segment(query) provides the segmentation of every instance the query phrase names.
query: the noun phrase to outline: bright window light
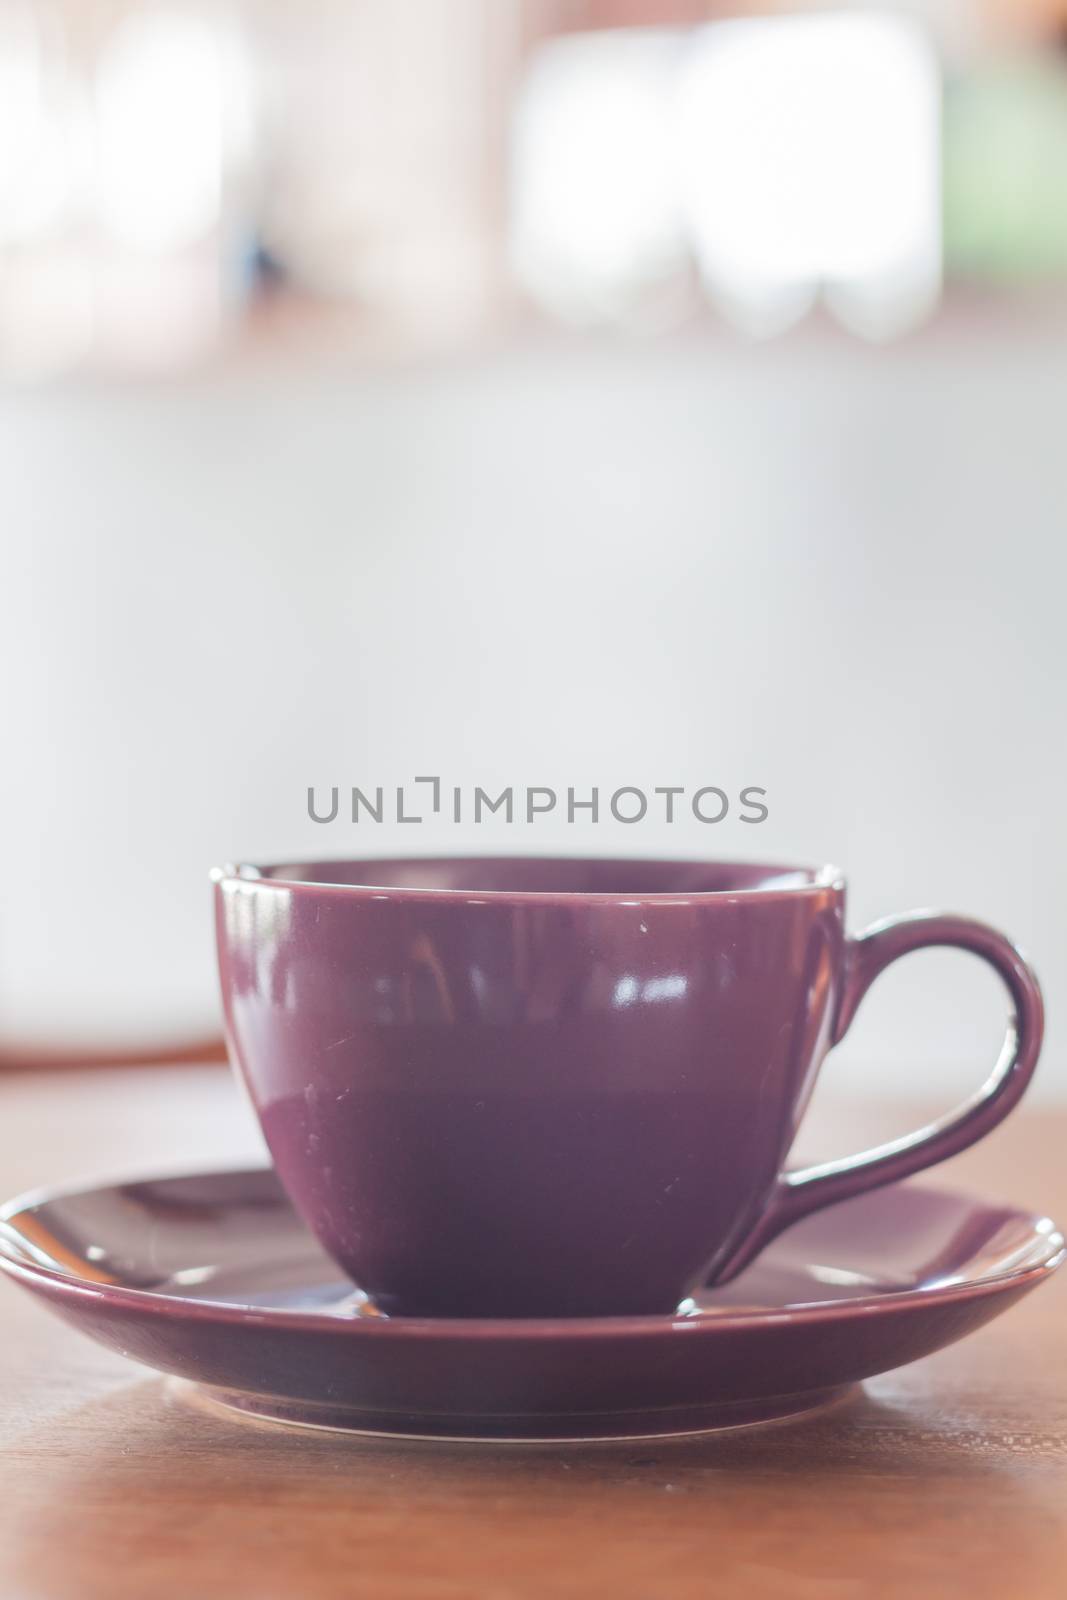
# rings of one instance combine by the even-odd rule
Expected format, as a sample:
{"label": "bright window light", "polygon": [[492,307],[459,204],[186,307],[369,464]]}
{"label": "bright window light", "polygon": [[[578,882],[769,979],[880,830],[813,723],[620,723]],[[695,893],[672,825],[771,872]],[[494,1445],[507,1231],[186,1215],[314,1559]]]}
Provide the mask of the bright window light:
{"label": "bright window light", "polygon": [[770,325],[820,287],[844,319],[873,334],[894,332],[925,310],[937,295],[940,281],[940,84],[936,59],[924,34],[905,18],[867,13],[760,19],[710,25],[700,30],[679,84],[678,125],[682,193],[702,274],[711,294],[755,326]]}
{"label": "bright window light", "polygon": [[70,107],[62,71],[45,74],[39,30],[31,8],[14,0],[0,9],[0,241],[26,241],[47,232],[59,219],[69,195],[72,177]]}
{"label": "bright window light", "polygon": [[206,235],[217,221],[220,211],[226,111],[223,57],[213,28],[194,15],[160,9],[131,14],[106,49],[97,80],[98,174],[98,208],[101,219],[118,241],[135,248],[163,252],[179,249]]}
{"label": "bright window light", "polygon": [[519,102],[513,149],[513,252],[519,280],[551,311],[578,318],[619,317],[656,286],[684,280],[687,262],[694,257],[710,299],[753,332],[773,332],[799,317],[821,293],[843,321],[873,337],[898,332],[926,312],[938,296],[941,275],[940,82],[937,60],[923,30],[903,17],[866,11],[719,22],[691,30],[622,30],[557,39],[536,53]]}
{"label": "bright window light", "polygon": [[670,278],[686,259],[676,188],[670,108],[682,35],[678,31],[630,30],[563,38],[544,45],[533,59],[518,106],[513,135],[513,255],[517,276],[534,297],[559,315],[579,321],[623,315],[648,287]]}

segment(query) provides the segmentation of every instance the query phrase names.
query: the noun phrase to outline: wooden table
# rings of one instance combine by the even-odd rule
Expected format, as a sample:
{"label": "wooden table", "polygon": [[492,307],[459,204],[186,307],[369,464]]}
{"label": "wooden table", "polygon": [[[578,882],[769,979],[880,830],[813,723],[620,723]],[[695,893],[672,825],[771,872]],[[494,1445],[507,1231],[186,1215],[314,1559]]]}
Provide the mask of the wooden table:
{"label": "wooden table", "polygon": [[[848,1407],[805,1422],[685,1440],[607,1445],[496,1446],[362,1440],[234,1420],[196,1409],[160,1379],[85,1341],[7,1283],[0,1287],[2,1399],[0,1403],[0,1595],[5,1600],[311,1600],[337,1596],[394,1600],[522,1600],[529,1596],[739,1600],[941,1600],[1065,1600],[1067,1583],[1067,1270],[1013,1312],[959,1346],[873,1383]],[[220,1068],[172,1068],[82,1074],[34,1073],[0,1079],[0,1182],[7,1194],[36,1184],[246,1160],[259,1146],[250,1115]],[[1023,1110],[983,1146],[942,1169],[944,1179],[1067,1217],[1067,1113]],[[838,1109],[820,1114],[807,1143],[833,1154],[915,1123],[916,1113]]]}

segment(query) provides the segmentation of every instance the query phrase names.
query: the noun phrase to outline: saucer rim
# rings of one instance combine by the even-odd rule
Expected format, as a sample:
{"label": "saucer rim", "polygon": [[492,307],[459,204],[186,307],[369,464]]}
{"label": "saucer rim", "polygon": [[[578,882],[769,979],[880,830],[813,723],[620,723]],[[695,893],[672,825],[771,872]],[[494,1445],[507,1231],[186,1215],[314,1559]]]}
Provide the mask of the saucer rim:
{"label": "saucer rim", "polygon": [[673,1313],[591,1317],[490,1318],[400,1317],[341,1318],[321,1311],[238,1304],[231,1300],[190,1299],[164,1291],[97,1282],[35,1262],[18,1250],[14,1219],[45,1203],[125,1187],[209,1178],[274,1173],[272,1166],[262,1164],[176,1171],[103,1182],[80,1182],[36,1187],[0,1204],[0,1268],[17,1283],[52,1291],[58,1297],[129,1307],[131,1311],[248,1327],[276,1326],[339,1334],[351,1338],[558,1340],[562,1336],[581,1338],[662,1338],[666,1333],[714,1335],[786,1323],[834,1323],[904,1308],[982,1299],[1017,1289],[1032,1288],[1058,1270],[1067,1258],[1067,1238],[1050,1216],[1004,1202],[992,1204],[965,1190],[906,1180],[886,1188],[902,1187],[992,1210],[1007,1220],[1024,1221],[1046,1248],[1038,1260],[986,1276],[932,1288],[892,1290],[887,1293],[753,1311],[723,1311],[704,1317]]}

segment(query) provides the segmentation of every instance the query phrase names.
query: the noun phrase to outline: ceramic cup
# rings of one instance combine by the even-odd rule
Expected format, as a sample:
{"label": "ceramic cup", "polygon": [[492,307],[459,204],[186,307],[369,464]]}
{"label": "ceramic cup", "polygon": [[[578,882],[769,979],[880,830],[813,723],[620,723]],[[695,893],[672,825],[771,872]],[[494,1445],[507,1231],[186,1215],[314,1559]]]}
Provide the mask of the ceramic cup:
{"label": "ceramic cup", "polygon": [[[1031,968],[1003,935],[971,919],[923,912],[891,918],[852,938],[845,933],[845,884],[836,871],[734,863],[518,859],[366,860],[223,869],[214,874],[221,978],[229,1049],[256,1107],[279,1175],[296,1207],[329,1252],[384,1312],[420,1316],[608,1315],[670,1312],[697,1284],[731,1277],[783,1228],[807,1213],[930,1166],[979,1139],[1010,1111],[1033,1073],[1042,1034],[1041,994]],[[985,1086],[956,1114],[881,1148],[815,1168],[783,1170],[824,1054],[841,1039],[873,977],[902,954],[944,944],[980,954],[1005,980],[1013,1011],[1000,1061]]]}

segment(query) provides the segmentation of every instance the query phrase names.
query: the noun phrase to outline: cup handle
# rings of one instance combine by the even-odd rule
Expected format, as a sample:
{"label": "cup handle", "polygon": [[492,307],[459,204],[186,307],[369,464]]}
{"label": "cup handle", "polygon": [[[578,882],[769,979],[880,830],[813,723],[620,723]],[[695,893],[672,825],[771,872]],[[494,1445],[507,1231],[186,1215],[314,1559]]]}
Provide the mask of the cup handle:
{"label": "cup handle", "polygon": [[847,942],[844,980],[830,1043],[841,1042],[873,980],[896,959],[919,949],[940,946],[962,949],[984,958],[1002,978],[1013,1003],[999,1060],[989,1078],[960,1108],[913,1133],[854,1156],[783,1173],[756,1228],[711,1279],[715,1284],[733,1277],[785,1228],[812,1212],[858,1194],[900,1180],[955,1155],[989,1133],[1017,1103],[1031,1079],[1039,1054],[1043,1031],[1043,1002],[1037,977],[1019,950],[1003,934],[978,921],[949,914],[921,911],[882,920]]}

